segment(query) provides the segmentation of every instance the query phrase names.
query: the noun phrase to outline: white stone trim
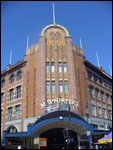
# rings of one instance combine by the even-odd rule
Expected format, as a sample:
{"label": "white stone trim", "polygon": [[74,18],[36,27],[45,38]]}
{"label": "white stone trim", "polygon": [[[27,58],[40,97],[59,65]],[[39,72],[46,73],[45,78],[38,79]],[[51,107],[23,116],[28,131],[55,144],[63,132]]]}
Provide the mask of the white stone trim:
{"label": "white stone trim", "polygon": [[44,36],[44,34],[47,29],[55,26],[60,28],[64,30],[66,34],[66,36],[69,36],[69,34],[68,30],[64,27],[58,24],[52,24],[45,26],[42,31],[41,34],[41,36]]}

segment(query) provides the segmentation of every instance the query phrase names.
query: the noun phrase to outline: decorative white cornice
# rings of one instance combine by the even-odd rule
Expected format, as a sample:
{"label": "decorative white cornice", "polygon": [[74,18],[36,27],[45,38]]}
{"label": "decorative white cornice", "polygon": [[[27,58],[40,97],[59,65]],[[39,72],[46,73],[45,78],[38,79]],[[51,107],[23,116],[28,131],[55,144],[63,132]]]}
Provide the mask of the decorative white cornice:
{"label": "decorative white cornice", "polygon": [[46,26],[45,26],[42,31],[41,34],[41,36],[44,36],[45,31],[49,28],[53,27],[57,27],[63,29],[65,32],[67,37],[68,35],[69,37],[69,33],[68,30],[64,27],[58,24],[51,24]]}

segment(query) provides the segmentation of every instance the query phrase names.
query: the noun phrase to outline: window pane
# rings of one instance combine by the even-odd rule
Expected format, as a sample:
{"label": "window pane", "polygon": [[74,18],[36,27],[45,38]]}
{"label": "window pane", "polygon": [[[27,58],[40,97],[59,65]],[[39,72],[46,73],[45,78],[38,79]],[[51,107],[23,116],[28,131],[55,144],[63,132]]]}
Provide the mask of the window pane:
{"label": "window pane", "polygon": [[102,92],[100,92],[100,97],[103,103],[104,97],[104,93]]}
{"label": "window pane", "polygon": [[93,87],[89,86],[89,93],[90,97],[93,97]]}
{"label": "window pane", "polygon": [[55,72],[55,63],[51,63],[51,71],[52,73]]}
{"label": "window pane", "polygon": [[109,95],[107,93],[106,95],[106,101],[110,100],[109,99]]}
{"label": "window pane", "polygon": [[101,108],[99,107],[97,107],[98,117],[102,117],[102,115]]}
{"label": "window pane", "polygon": [[68,82],[65,81],[64,84],[64,92],[67,93],[68,93]]}
{"label": "window pane", "polygon": [[92,107],[92,115],[95,116],[96,116],[96,109],[95,105],[90,106]]}
{"label": "window pane", "polygon": [[50,72],[50,63],[46,63],[46,72]]}
{"label": "window pane", "polygon": [[46,92],[49,93],[50,93],[50,82],[46,82]]}
{"label": "window pane", "polygon": [[64,71],[64,73],[67,73],[67,63],[63,63]]}
{"label": "window pane", "polygon": [[13,83],[14,81],[14,76],[13,74],[10,78],[10,83]]}
{"label": "window pane", "polygon": [[22,72],[20,70],[17,75],[17,80],[20,80],[22,77]]}
{"label": "window pane", "polygon": [[62,72],[62,63],[58,63],[58,68],[59,72]]}
{"label": "window pane", "polygon": [[93,75],[94,82],[97,82],[98,78],[96,75]]}
{"label": "window pane", "polygon": [[92,74],[88,69],[87,71],[87,77],[88,79],[92,79]]}
{"label": "window pane", "polygon": [[21,96],[21,86],[19,86],[16,88],[17,92],[17,98],[20,98]]}
{"label": "window pane", "polygon": [[107,119],[106,109],[104,107],[103,110],[103,117]]}
{"label": "window pane", "polygon": [[95,96],[97,100],[99,96],[99,92],[96,88],[95,92]]}
{"label": "window pane", "polygon": [[52,93],[55,93],[55,82],[52,82]]}
{"label": "window pane", "polygon": [[12,88],[9,92],[9,100],[13,100],[13,90]]}
{"label": "window pane", "polygon": [[4,97],[4,93],[1,93],[1,101],[3,101]]}
{"label": "window pane", "polygon": [[62,93],[63,91],[63,83],[61,82],[59,82],[59,92]]}
{"label": "window pane", "polygon": [[8,120],[11,120],[12,118],[12,107],[8,108]]}
{"label": "window pane", "polygon": [[112,120],[112,111],[110,110],[108,110],[109,115],[109,119]]}
{"label": "window pane", "polygon": [[20,105],[17,105],[16,108],[16,118],[20,118]]}
{"label": "window pane", "polygon": [[4,78],[1,82],[1,87],[2,89],[5,85],[5,81]]}

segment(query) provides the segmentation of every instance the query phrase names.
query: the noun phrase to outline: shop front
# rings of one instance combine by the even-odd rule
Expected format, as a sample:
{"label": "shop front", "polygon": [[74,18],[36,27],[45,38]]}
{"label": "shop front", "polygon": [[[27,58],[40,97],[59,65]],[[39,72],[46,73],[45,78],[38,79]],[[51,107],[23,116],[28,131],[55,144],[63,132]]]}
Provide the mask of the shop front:
{"label": "shop front", "polygon": [[[73,112],[69,111],[59,110],[60,111],[55,111],[47,113],[41,116],[35,123],[28,126],[28,131],[26,132],[10,133],[5,136],[7,142],[6,143],[6,147],[12,146],[15,140],[14,141],[12,140],[18,138],[20,140],[17,140],[16,147],[21,146],[21,148],[32,149],[37,149],[35,148],[41,149],[45,149],[43,148],[50,149],[57,149],[61,148],[64,149],[73,148],[71,149],[77,148],[81,146],[80,143],[80,137],[87,134],[88,130],[90,132],[92,132],[91,127],[83,118],[83,117]],[[88,138],[86,141],[86,145],[83,146],[88,146]]]}

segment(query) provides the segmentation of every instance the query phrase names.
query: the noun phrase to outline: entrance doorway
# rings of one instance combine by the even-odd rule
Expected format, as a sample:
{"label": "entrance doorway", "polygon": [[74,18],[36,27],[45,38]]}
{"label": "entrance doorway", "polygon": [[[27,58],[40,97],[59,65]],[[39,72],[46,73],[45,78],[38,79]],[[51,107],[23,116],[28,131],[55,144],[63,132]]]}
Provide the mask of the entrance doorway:
{"label": "entrance doorway", "polygon": [[78,144],[77,135],[74,131],[70,130],[67,131],[66,129],[62,128],[53,128],[55,129],[50,129],[44,132],[39,136],[42,138],[47,138],[47,149],[66,149],[70,148],[73,149],[78,147]]}

